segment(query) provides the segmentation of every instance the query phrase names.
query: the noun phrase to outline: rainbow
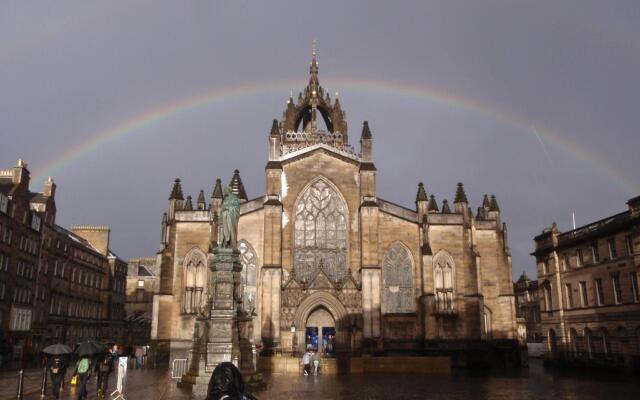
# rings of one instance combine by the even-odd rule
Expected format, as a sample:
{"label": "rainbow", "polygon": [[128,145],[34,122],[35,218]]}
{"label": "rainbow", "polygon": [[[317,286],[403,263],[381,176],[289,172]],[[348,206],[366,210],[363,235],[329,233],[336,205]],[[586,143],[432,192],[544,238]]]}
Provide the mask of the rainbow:
{"label": "rainbow", "polygon": [[[396,82],[345,77],[343,78],[323,78],[335,87],[379,95],[400,96],[466,110],[477,113],[516,128],[521,131],[535,136],[537,140],[552,144],[579,160],[609,176],[625,190],[634,195],[640,193],[640,184],[580,144],[570,140],[560,134],[524,118],[504,111],[467,97],[451,93],[434,87]],[[57,157],[53,158],[34,172],[34,180],[41,185],[47,176],[52,176],[66,167],[81,160],[103,145],[141,132],[150,127],[182,113],[239,98],[276,91],[284,93],[293,87],[297,87],[306,79],[290,79],[270,82],[243,84],[215,89],[163,104],[146,110],[108,128],[89,135],[87,139],[70,148]]]}

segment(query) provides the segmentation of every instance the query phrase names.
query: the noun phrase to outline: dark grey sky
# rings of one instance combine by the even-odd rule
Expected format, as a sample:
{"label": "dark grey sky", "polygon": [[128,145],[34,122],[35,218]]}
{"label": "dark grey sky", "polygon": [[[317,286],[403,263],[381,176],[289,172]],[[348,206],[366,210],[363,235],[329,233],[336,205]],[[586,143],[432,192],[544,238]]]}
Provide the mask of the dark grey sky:
{"label": "dark grey sky", "polygon": [[[381,197],[413,208],[417,182],[424,181],[428,192],[451,201],[458,181],[464,182],[473,210],[479,205],[483,193],[496,193],[509,229],[515,276],[526,270],[533,275],[532,237],[555,220],[563,231],[570,228],[572,209],[579,225],[626,209],[625,200],[639,193],[638,110],[640,103],[640,1],[360,1],[142,1],[102,2],[70,1],[3,1],[0,7],[0,167],[10,167],[21,157],[28,161],[32,173],[42,179],[43,168],[65,150],[150,109],[219,88],[297,79],[293,91],[306,84],[311,41],[317,37],[321,84],[331,92],[338,91],[347,114],[352,142],[357,142],[363,119],[371,124]],[[210,195],[216,176],[228,182],[234,168],[239,168],[250,198],[263,194],[268,131],[273,118],[280,118],[290,88],[279,91],[257,91],[180,113],[98,146],[96,150],[55,171],[59,224],[109,224],[112,228],[112,248],[124,258],[153,255],[159,246],[161,216],[174,178],[183,177],[185,190],[195,196],[201,187]],[[386,92],[341,88],[331,82],[340,78],[398,82],[418,87],[431,86],[528,121],[588,150],[600,159],[597,163],[544,139],[542,145],[531,131],[467,108]],[[31,190],[41,190],[41,180]]]}

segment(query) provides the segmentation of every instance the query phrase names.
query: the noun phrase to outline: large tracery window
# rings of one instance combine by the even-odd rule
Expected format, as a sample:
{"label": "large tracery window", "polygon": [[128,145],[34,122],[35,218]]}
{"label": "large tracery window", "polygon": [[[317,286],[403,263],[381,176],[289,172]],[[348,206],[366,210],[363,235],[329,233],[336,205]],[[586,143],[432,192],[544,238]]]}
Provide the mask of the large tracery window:
{"label": "large tracery window", "polygon": [[295,219],[295,234],[294,268],[297,280],[306,282],[310,281],[321,265],[328,277],[335,282],[342,281],[347,275],[346,255],[347,251],[347,209],[344,202],[332,187],[322,180],[316,180],[302,195],[296,204]]}
{"label": "large tracery window", "polygon": [[414,311],[413,290],[413,264],[411,254],[405,246],[399,243],[394,243],[386,253],[383,259],[383,267],[382,272],[384,292],[383,303],[383,313],[408,313]]}
{"label": "large tracery window", "polygon": [[205,286],[207,273],[207,267],[206,256],[202,250],[194,248],[186,254],[183,264],[185,277],[184,282],[183,312],[189,314],[195,314],[202,303],[205,299],[203,294]]}
{"label": "large tracery window", "polygon": [[445,314],[454,312],[454,270],[455,266],[452,258],[450,254],[444,251],[440,251],[434,258],[433,265],[434,263],[434,285],[436,305],[436,312]]}
{"label": "large tracery window", "polygon": [[252,312],[256,308],[257,278],[257,268],[258,263],[256,253],[251,245],[244,241],[240,241],[238,245],[242,267],[242,271],[241,275],[243,288],[243,309],[248,312]]}

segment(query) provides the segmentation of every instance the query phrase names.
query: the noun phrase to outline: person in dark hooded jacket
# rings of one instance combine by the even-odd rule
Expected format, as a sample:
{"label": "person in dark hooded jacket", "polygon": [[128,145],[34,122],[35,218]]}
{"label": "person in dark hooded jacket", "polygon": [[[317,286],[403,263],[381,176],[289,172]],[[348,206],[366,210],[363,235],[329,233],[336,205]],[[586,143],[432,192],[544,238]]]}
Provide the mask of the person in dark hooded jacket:
{"label": "person in dark hooded jacket", "polygon": [[241,374],[237,367],[232,362],[223,362],[216,367],[213,372],[209,382],[206,400],[258,400],[250,394],[245,393],[245,388],[243,379]]}

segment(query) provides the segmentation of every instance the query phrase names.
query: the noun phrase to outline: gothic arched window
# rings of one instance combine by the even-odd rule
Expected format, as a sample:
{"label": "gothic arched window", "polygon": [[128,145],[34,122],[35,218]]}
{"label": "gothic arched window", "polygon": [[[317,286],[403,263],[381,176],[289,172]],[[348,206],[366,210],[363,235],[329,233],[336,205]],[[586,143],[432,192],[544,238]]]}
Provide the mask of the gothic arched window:
{"label": "gothic arched window", "polygon": [[243,267],[241,275],[243,288],[243,309],[248,312],[252,312],[256,308],[257,288],[257,276],[258,262],[256,254],[252,246],[243,240],[238,243],[238,248],[240,252],[240,259]]}
{"label": "gothic arched window", "polygon": [[455,265],[453,259],[449,253],[445,251],[440,251],[434,258],[433,264],[434,268],[433,274],[434,278],[434,285],[436,305],[436,312],[441,313],[454,313],[454,293],[455,271]]}
{"label": "gothic arched window", "polygon": [[394,243],[384,255],[382,267],[382,273],[384,293],[383,302],[383,313],[406,313],[414,311],[413,290],[413,264],[411,255],[407,248],[400,243]]}
{"label": "gothic arched window", "polygon": [[183,312],[189,314],[195,314],[198,308],[205,300],[203,294],[206,285],[207,267],[206,255],[202,250],[195,248],[188,252],[184,259],[183,265],[184,273],[184,287]]}
{"label": "gothic arched window", "polygon": [[335,282],[343,280],[347,274],[346,256],[347,250],[347,209],[346,205],[336,191],[323,180],[317,180],[301,195],[296,204],[294,235],[295,240],[294,263],[294,270],[299,281],[310,281],[322,264],[323,269],[329,278]]}

